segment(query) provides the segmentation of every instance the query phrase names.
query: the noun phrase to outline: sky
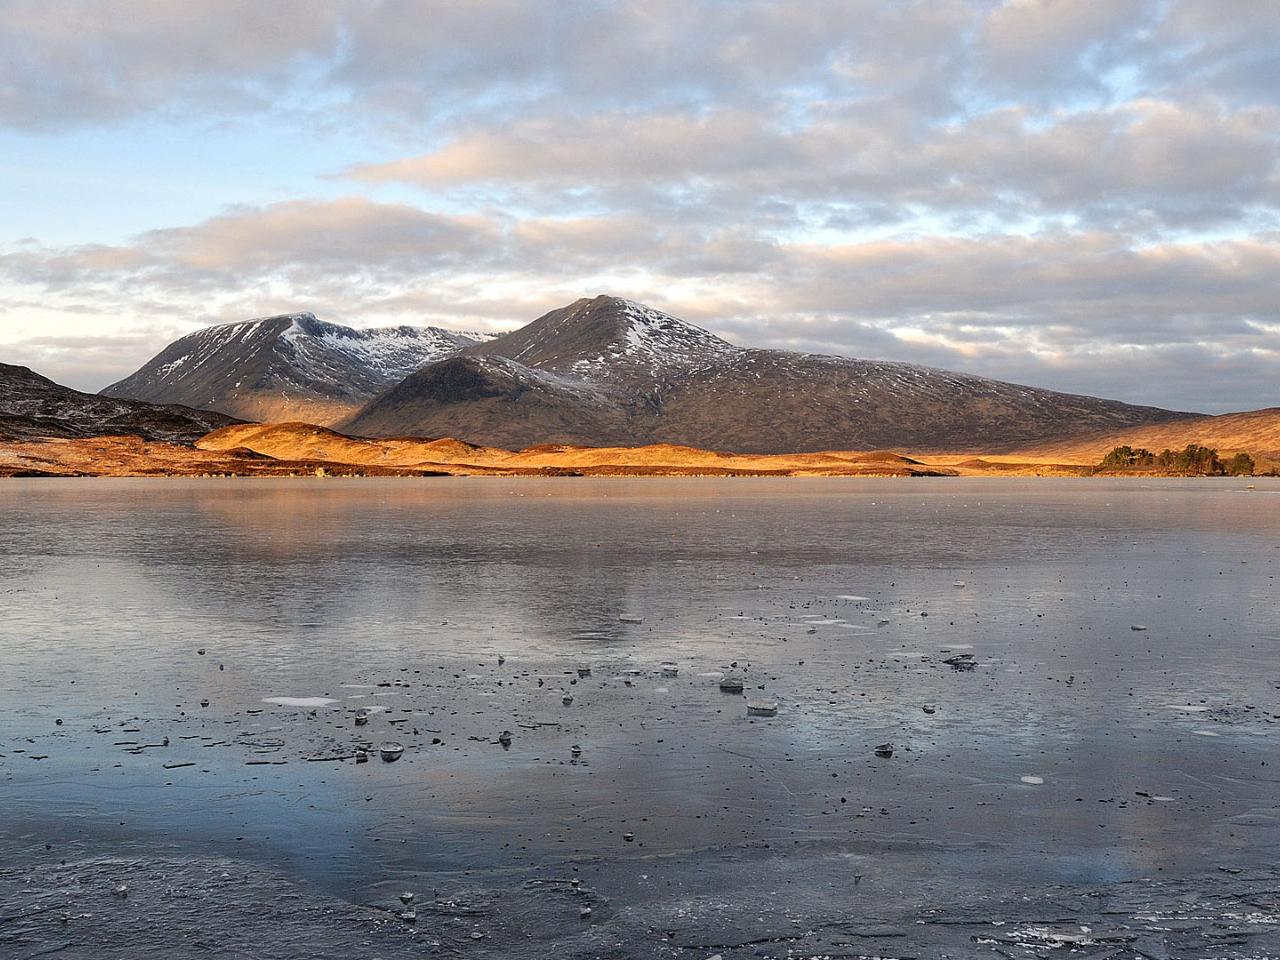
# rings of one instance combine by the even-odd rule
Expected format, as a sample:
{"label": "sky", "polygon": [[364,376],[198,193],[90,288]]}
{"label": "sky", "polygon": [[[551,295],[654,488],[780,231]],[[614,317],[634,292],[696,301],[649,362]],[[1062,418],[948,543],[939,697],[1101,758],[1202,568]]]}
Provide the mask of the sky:
{"label": "sky", "polygon": [[578,297],[607,293],[639,299],[742,344],[915,362],[1052,388],[1206,413],[1280,405],[1280,1],[1265,0],[649,0],[645,2],[394,0],[164,0],[0,0],[0,359],[94,391],[134,370],[172,339],[208,324],[301,310],[347,325],[433,324],[469,330],[509,330]]}

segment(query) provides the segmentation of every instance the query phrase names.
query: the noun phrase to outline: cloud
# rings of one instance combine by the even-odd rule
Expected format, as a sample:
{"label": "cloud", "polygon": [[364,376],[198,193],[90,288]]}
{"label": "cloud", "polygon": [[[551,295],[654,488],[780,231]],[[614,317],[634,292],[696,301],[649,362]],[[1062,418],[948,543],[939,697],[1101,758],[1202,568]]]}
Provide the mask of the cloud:
{"label": "cloud", "polygon": [[1266,102],[1275,105],[1280,82],[1280,70],[1273,52],[1280,46],[1280,6],[1268,0],[1181,0],[1168,6],[1166,16],[1150,30],[1139,53],[1150,82],[1181,96],[1211,96],[1231,104]]}
{"label": "cloud", "polygon": [[1280,238],[1272,237],[1207,244],[1163,244],[1136,248],[1105,234],[1063,234],[1032,237],[927,238],[820,247],[806,246],[793,251],[792,270],[806,281],[796,285],[795,305],[803,310],[831,310],[850,303],[863,315],[900,317],[954,315],[986,327],[1015,323],[1024,328],[1065,321],[1078,326],[1078,335],[1093,341],[1159,335],[1173,338],[1197,317],[1213,318],[1217,332],[1224,323],[1243,328],[1245,317],[1269,317],[1280,311],[1269,276],[1280,264]]}
{"label": "cloud", "polygon": [[1120,69],[1149,96],[1184,88],[1189,71],[1203,93],[1275,101],[1274,49],[1280,18],[1270,0],[1006,0],[909,0],[891,5],[874,0],[740,0],[569,0],[551,5],[531,0],[462,4],[447,0],[334,0],[330,2],[213,0],[189,8],[159,0],[11,0],[0,7],[0,123],[35,130],[118,122],[157,113],[174,118],[205,110],[217,118],[270,114],[286,107],[308,114],[434,129],[460,117],[496,122],[537,113],[592,114],[616,109],[672,111],[700,107],[765,110],[838,102],[880,106],[929,121],[1014,102],[1063,105],[1106,94]]}
{"label": "cloud", "polygon": [[662,201],[653,194],[679,192],[681,199],[741,220],[766,203],[818,206],[859,204],[895,206],[899,223],[920,219],[922,211],[935,215],[1001,214],[1067,216],[1093,223],[1123,221],[1180,226],[1234,222],[1249,208],[1280,200],[1280,110],[1253,107],[1229,113],[1209,105],[1180,105],[1157,100],[1135,100],[1111,108],[1038,118],[1022,108],[1005,108],[914,136],[858,114],[820,116],[802,127],[785,129],[780,119],[744,112],[529,118],[499,130],[476,130],[423,155],[351,168],[347,174],[356,181],[406,183],[430,190],[480,184],[562,207],[571,192],[589,194],[616,207],[651,207]]}
{"label": "cloud", "polygon": [[190,11],[156,0],[110,0],[87,6],[61,0],[16,0],[0,7],[0,123],[31,130],[189,116],[207,123],[255,116],[306,134],[367,135],[377,159],[354,164],[345,173],[361,187],[408,183],[454,202],[519,206],[540,213],[606,209],[735,223],[779,215],[799,225],[856,228],[872,225],[934,230],[941,219],[960,232],[997,218],[1020,227],[1045,220],[1148,230],[1209,230],[1265,219],[1280,200],[1280,86],[1272,52],[1280,38],[1280,14],[1265,0],[1144,0],[931,0],[886,4],[863,0],[722,3],[711,0],[571,0],[550,6],[526,0],[466,5],[444,0],[338,0],[324,5],[223,0]]}
{"label": "cloud", "polygon": [[486,130],[460,138],[431,153],[384,164],[364,164],[351,169],[352,178],[375,181],[390,180],[431,186],[478,181],[553,181],[579,183],[583,180],[626,180],[637,177],[670,180],[727,175],[764,166],[773,167],[785,138],[765,129],[756,115],[721,112],[704,118],[687,115],[612,115],[585,117],[536,117],[502,132]]}
{"label": "cloud", "polygon": [[[751,0],[732,4],[675,0],[569,1],[550,5],[530,0],[496,0],[483,4],[461,4],[448,0],[336,0],[321,5],[292,0],[264,4],[243,0],[217,0],[190,9],[159,0],[105,0],[87,6],[70,0],[12,0],[0,7],[0,120],[18,127],[39,129],[118,121],[152,111],[175,111],[194,106],[238,116],[265,112],[286,98],[329,109],[346,101],[356,111],[382,111],[413,123],[427,123],[456,109],[507,117],[531,101],[589,103],[679,102],[769,99],[780,85],[831,83],[831,63],[853,36],[872,34],[891,17],[870,0],[821,0],[801,5]],[[929,4],[917,4],[926,20],[937,20]]]}
{"label": "cloud", "polygon": [[979,23],[977,45],[981,75],[998,90],[1025,98],[1030,91],[1038,96],[1053,88],[1084,89],[1095,94],[1103,88],[1100,68],[1116,61],[1122,51],[1132,43],[1135,30],[1149,25],[1155,18],[1155,4],[1148,0],[1109,0],[1104,4],[1087,0],[1009,0],[994,7]]}
{"label": "cloud", "polygon": [[148,111],[171,111],[196,105],[241,113],[260,111],[288,90],[311,63],[331,58],[337,49],[340,21],[335,7],[296,0],[275,0],[267,4],[244,0],[220,0],[216,3],[175,4],[159,0],[100,0],[89,5],[66,0],[9,0],[0,7],[0,122],[26,129],[49,129],[123,120]]}
{"label": "cloud", "polygon": [[359,196],[329,202],[287,201],[260,209],[238,209],[195,226],[151,231],[138,238],[136,250],[153,261],[159,269],[169,269],[182,276],[200,276],[227,283],[240,276],[272,272],[288,274],[299,267],[307,272],[402,276],[424,268],[462,265],[477,257],[496,239],[491,221],[476,215],[435,215],[407,205],[376,203]]}
{"label": "cloud", "polygon": [[164,228],[146,232],[127,245],[109,246],[96,244],[50,249],[26,247],[0,258],[0,269],[23,282],[39,284],[50,290],[106,283],[143,285],[194,294],[213,289],[229,289],[245,281],[279,279],[299,281],[297,274],[316,276],[404,277],[423,271],[457,267],[481,257],[497,238],[494,222],[475,215],[438,216],[407,205],[378,203],[357,196],[328,202],[288,201],[262,208],[237,208],[193,226]]}
{"label": "cloud", "polygon": [[140,361],[157,353],[162,346],[179,335],[177,328],[158,327],[150,331],[125,333],[113,332],[98,336],[75,335],[34,337],[3,345],[2,362],[30,367],[40,374],[72,388],[92,392],[133,372],[140,365]]}

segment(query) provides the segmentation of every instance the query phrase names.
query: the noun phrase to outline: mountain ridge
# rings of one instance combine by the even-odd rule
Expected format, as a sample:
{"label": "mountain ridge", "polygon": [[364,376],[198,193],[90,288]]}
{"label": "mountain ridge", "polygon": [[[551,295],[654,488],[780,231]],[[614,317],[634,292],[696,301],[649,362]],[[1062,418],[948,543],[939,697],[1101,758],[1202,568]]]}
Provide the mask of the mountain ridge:
{"label": "mountain ridge", "polygon": [[1165,422],[1191,414],[1048,390],[919,365],[738,346],[695,325],[632,300],[600,294],[551,310],[514,331],[492,336],[429,328],[401,327],[362,331],[320,321],[311,314],[288,314],[207,328],[174,342],[135,373],[103,391],[104,395],[186,404],[260,421],[308,421],[360,436],[454,436],[485,445],[519,448],[541,443],[620,446],[665,443],[757,453],[876,448],[967,449],[984,452]]}
{"label": "mountain ridge", "polygon": [[359,329],[319,320],[310,312],[268,316],[207,327],[175,340],[133,374],[104,388],[101,395],[163,403],[177,402],[203,409],[213,409],[247,420],[308,419],[318,423],[332,421],[346,415],[423,364],[452,355],[486,336],[435,327],[402,326]]}
{"label": "mountain ridge", "polygon": [[[628,300],[602,295],[550,311],[522,328],[464,349],[457,357],[424,366],[334,426],[360,436],[459,436],[473,442],[516,448],[542,443],[605,445],[665,443],[763,453],[859,448],[968,446],[981,450],[1166,421],[1190,414],[1047,390],[911,364],[739,347],[685,321]],[[471,393],[455,390],[465,380]]]}

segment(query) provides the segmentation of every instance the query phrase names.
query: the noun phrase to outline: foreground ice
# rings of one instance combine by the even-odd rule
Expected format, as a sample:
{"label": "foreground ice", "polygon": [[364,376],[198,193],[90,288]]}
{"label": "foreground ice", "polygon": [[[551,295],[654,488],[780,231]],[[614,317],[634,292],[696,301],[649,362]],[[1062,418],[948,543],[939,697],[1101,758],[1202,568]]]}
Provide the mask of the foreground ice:
{"label": "foreground ice", "polygon": [[346,960],[369,957],[391,960],[443,956],[519,960],[614,958],[765,960],[802,957],[1095,958],[1263,958],[1280,953],[1280,874],[1270,870],[1230,877],[1220,874],[1176,881],[1143,879],[1096,887],[1043,886],[977,892],[945,887],[922,876],[904,887],[891,876],[851,877],[838,860],[809,861],[804,868],[835,881],[826,891],[792,903],[778,895],[797,879],[793,861],[756,862],[750,870],[685,863],[640,865],[639,872],[663,873],[668,882],[627,902],[602,897],[592,879],[552,866],[514,884],[486,887],[459,877],[437,878],[435,887],[416,894],[393,884],[365,903],[351,903],[242,859],[174,858],[155,853],[128,857],[96,857],[0,869],[0,953],[6,960],[127,958],[131,960]]}

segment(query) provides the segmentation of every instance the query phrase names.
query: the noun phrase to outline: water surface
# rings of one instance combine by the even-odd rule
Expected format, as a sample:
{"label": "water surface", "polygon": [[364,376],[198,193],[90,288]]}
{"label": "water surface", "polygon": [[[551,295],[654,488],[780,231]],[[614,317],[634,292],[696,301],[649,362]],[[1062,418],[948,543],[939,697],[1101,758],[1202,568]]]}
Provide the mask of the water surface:
{"label": "water surface", "polygon": [[[1120,897],[1142,917],[1192,904],[1245,931],[1213,955],[1253,956],[1275,931],[1273,865],[1280,848],[1276,747],[1280,653],[1280,483],[1227,480],[382,479],[6,481],[0,488],[0,817],[0,905],[17,919],[0,928],[19,958],[57,944],[62,956],[89,956],[115,933],[141,955],[180,955],[176,931],[210,910],[289,957],[294,927],[306,920],[313,955],[339,955],[372,936],[383,956],[432,954],[610,956],[774,956],[893,951],[1110,950],[1131,940],[1070,941],[1072,923],[1030,933],[1032,921],[1109,917],[1099,898]],[[126,930],[142,916],[163,932],[143,950]],[[87,920],[62,921],[90,891],[104,898]],[[419,923],[398,920],[402,889],[418,893]],[[776,700],[776,718],[747,718],[745,701]],[[399,762],[381,763],[375,747],[390,739],[406,747]],[[743,697],[718,691],[724,673],[744,679]],[[971,654],[972,671],[944,662]]]}

